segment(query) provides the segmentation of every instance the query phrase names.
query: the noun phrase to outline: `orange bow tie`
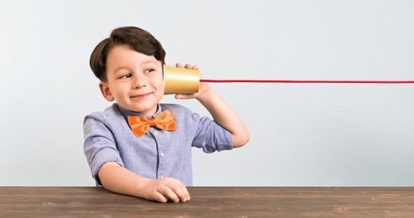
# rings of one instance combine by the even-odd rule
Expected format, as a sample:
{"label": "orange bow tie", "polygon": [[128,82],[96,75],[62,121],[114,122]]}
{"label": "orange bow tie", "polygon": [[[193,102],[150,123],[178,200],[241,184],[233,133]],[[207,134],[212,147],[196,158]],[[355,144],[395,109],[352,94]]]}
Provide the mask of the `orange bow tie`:
{"label": "orange bow tie", "polygon": [[169,131],[175,131],[176,127],[175,118],[171,110],[165,110],[157,115],[153,118],[148,118],[140,116],[128,116],[128,123],[135,136],[139,137],[146,133],[150,127],[151,126],[161,129]]}

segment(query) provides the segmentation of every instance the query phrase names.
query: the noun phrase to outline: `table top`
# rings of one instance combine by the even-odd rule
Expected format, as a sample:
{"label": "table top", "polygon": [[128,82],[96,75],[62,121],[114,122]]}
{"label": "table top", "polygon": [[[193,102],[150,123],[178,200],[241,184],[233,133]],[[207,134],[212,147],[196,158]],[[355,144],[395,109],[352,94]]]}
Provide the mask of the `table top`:
{"label": "table top", "polygon": [[414,217],[414,188],[408,187],[188,187],[192,199],[185,203],[157,203],[133,197],[116,194],[97,187],[0,187],[0,217],[87,217],[332,217],[336,216],[347,217]]}

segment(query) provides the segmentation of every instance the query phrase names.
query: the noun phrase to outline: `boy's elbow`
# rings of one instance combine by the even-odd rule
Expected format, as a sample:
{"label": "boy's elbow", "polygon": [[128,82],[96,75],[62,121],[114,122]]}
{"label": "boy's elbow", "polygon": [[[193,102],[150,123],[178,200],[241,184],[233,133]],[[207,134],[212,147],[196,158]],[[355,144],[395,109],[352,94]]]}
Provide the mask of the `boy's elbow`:
{"label": "boy's elbow", "polygon": [[246,132],[237,136],[234,136],[233,139],[233,146],[234,148],[238,148],[243,146],[248,143],[248,142],[250,138],[250,136],[248,132],[246,130]]}

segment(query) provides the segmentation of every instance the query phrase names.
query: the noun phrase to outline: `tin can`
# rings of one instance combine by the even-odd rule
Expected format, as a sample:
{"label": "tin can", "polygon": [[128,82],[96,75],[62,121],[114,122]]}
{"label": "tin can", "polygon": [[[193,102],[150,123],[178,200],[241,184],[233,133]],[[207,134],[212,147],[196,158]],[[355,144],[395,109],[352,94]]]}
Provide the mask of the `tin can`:
{"label": "tin can", "polygon": [[182,67],[178,67],[165,65],[163,66],[164,78],[164,94],[190,94],[198,92],[199,88],[200,78],[200,71],[195,69],[190,69]]}

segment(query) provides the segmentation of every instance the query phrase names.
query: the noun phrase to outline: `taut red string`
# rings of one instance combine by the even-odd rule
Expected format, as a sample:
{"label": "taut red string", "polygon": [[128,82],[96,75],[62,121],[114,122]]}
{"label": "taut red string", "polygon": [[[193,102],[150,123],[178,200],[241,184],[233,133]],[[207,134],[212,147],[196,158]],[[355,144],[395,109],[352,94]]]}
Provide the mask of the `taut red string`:
{"label": "taut red string", "polygon": [[222,80],[214,79],[200,79],[200,82],[213,83],[298,83],[319,84],[330,84],[328,83],[335,84],[414,84],[414,80],[271,80],[249,79],[226,79]]}

